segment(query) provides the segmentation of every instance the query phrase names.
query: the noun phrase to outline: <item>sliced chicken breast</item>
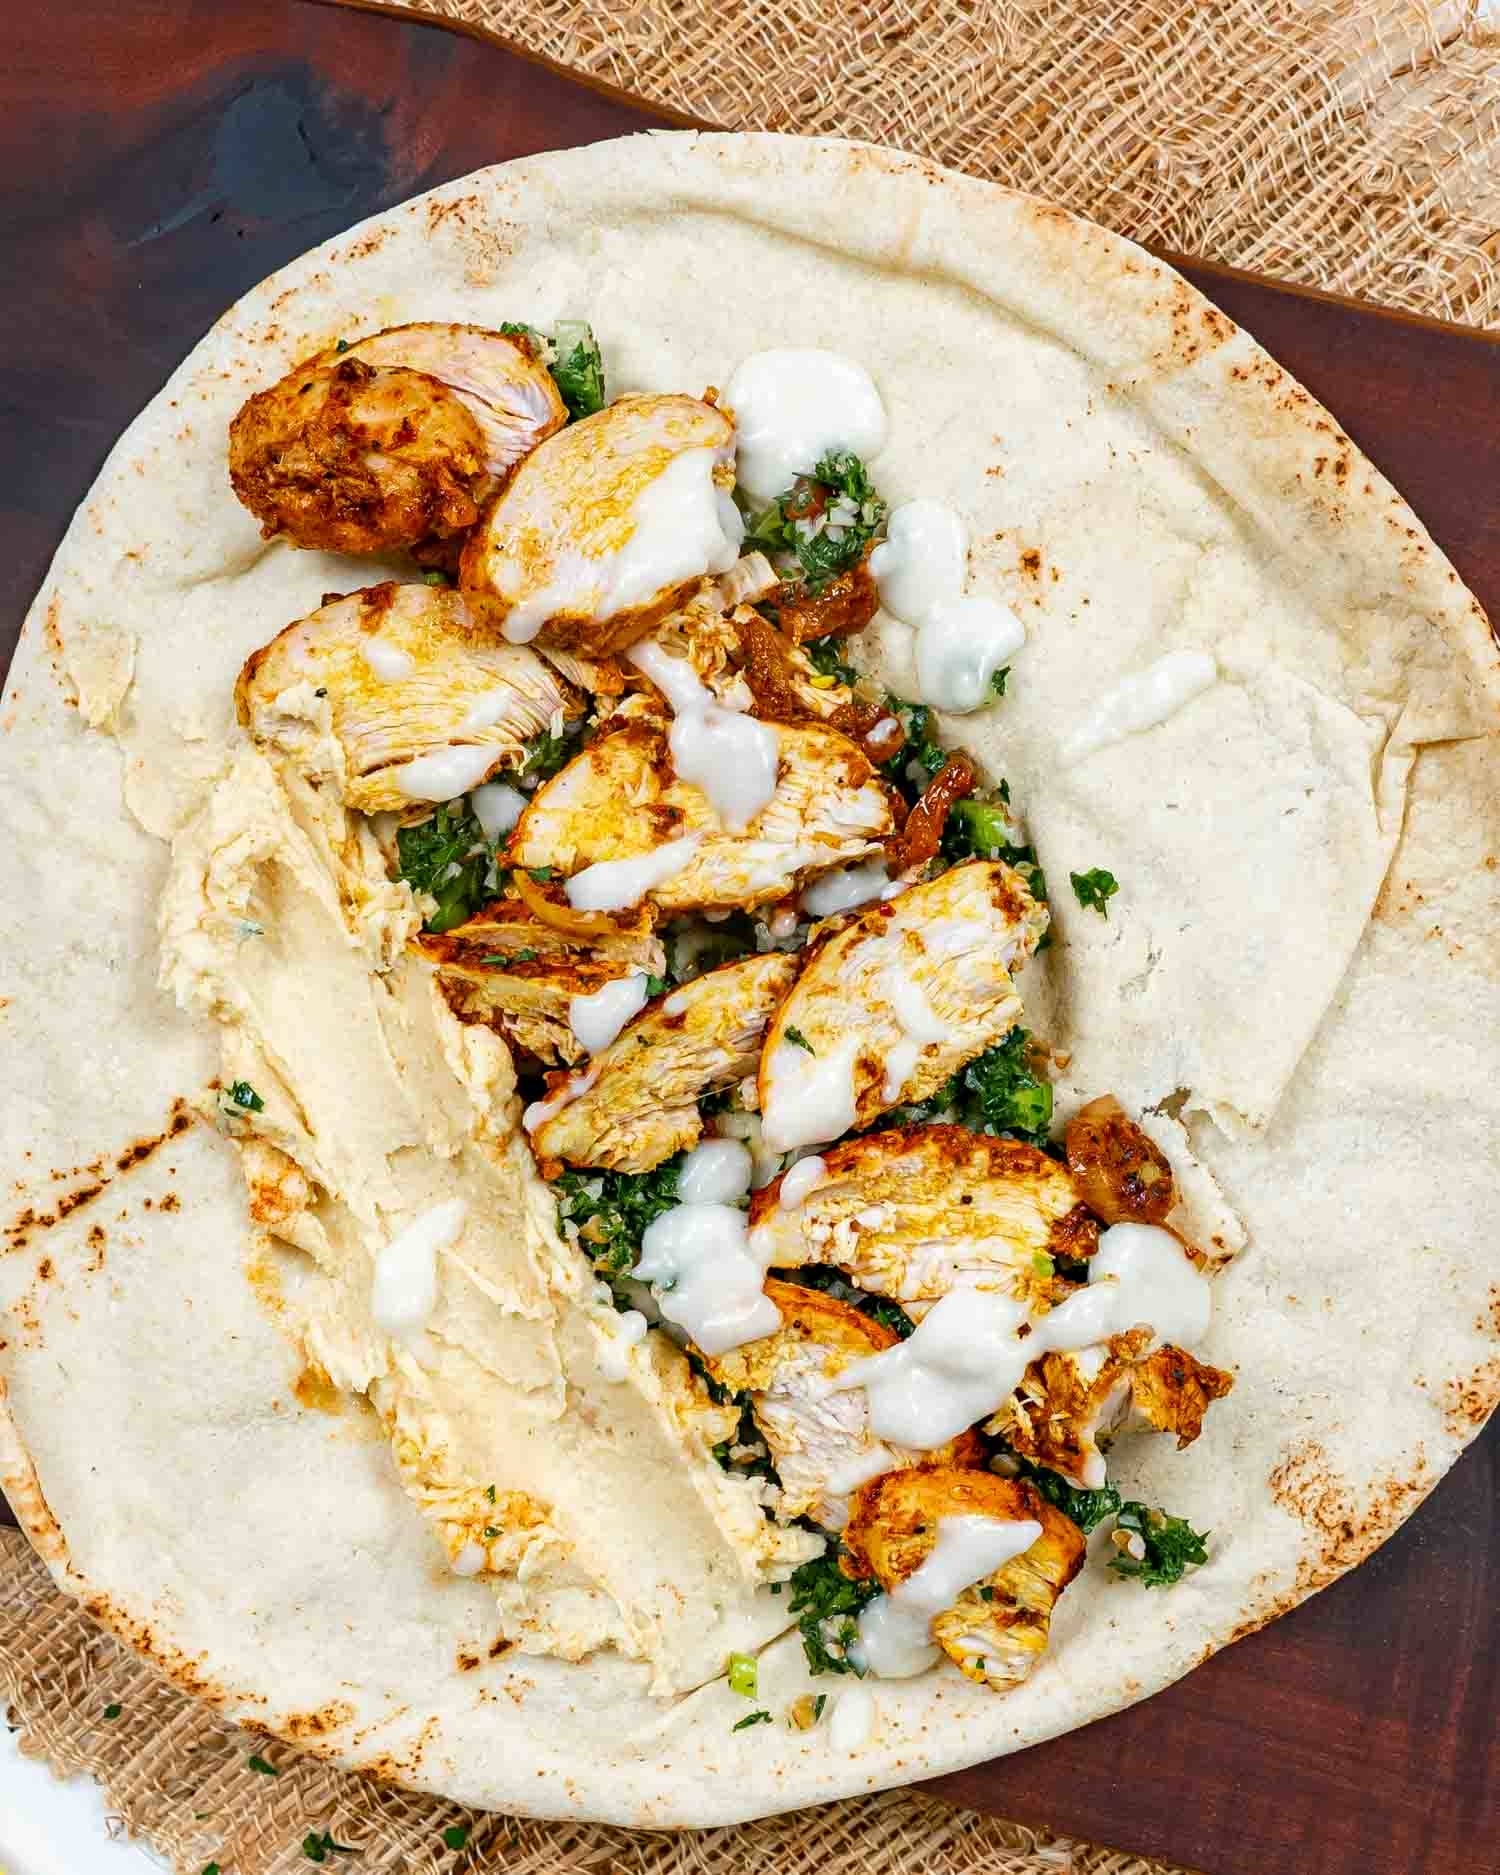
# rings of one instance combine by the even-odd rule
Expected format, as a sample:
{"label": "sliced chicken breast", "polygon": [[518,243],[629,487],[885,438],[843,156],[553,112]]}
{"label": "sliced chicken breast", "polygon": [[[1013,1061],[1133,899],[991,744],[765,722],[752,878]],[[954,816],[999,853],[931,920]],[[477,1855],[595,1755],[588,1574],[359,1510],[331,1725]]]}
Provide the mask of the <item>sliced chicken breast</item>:
{"label": "sliced chicken breast", "polygon": [[510,840],[510,862],[523,867],[551,866],[567,877],[599,862],[639,857],[688,834],[701,836],[687,864],[648,892],[650,900],[664,913],[758,907],[788,897],[807,876],[876,853],[892,827],[892,809],[885,788],[862,751],[838,732],[812,726],[776,728],[780,763],[773,798],[741,833],[727,831],[702,790],[674,775],[664,730],[652,721],[634,721],[599,736],[535,795]]}
{"label": "sliced chicken breast", "polygon": [[1083,1566],[1087,1543],[1078,1528],[1026,1481],[1006,1479],[984,1470],[925,1468],[887,1473],[856,1492],[843,1539],[852,1575],[875,1578],[888,1594],[915,1573],[933,1552],[942,1519],[965,1516],[1041,1524],[1041,1533],[1032,1546],[965,1591],[931,1621],[931,1637],[968,1678],[1002,1692],[1028,1678],[1045,1651],[1056,1600]]}
{"label": "sliced chicken breast", "polygon": [[524,1120],[537,1158],[636,1173],[644,1172],[698,1141],[703,1129],[698,1104],[702,1098],[751,1074],[766,1024],[797,974],[799,957],[773,952],[727,964],[653,1000],[609,1045],[595,1055],[587,1071],[553,1080],[547,1098],[528,1109]]}
{"label": "sliced chicken breast", "polygon": [[452,589],[388,582],[333,600],[290,626],[246,660],[235,687],[238,718],[257,738],[298,756],[313,756],[329,728],[343,753],[345,801],[361,812],[400,811],[462,795],[497,769],[520,765],[530,741],[582,712],[582,700],[550,665],[525,648],[506,643],[482,607]]}
{"label": "sliced chicken breast", "polygon": [[994,1278],[1019,1297],[1045,1305],[1053,1295],[1052,1258],[1083,1258],[1097,1248],[1097,1226],[1083,1206],[1069,1170],[1026,1142],[980,1135],[955,1124],[900,1127],[855,1138],[820,1155],[821,1169],[810,1185],[807,1160],[797,1178],[798,1198],[788,1209],[782,1205],[783,1177],[752,1196],[752,1244],[769,1267],[794,1268],[807,1263],[834,1264],[859,1288],[906,1303],[935,1302],[964,1274]]}
{"label": "sliced chicken breast", "polygon": [[1049,922],[1046,907],[1034,900],[1019,873],[999,862],[971,861],[860,912],[814,947],[806,969],[767,1035],[759,1071],[760,1102],[769,1147],[778,1151],[834,1140],[894,1105],[921,1100],[939,1088],[959,1067],[1010,1032],[1023,1009],[1011,975],[1034,951]]}

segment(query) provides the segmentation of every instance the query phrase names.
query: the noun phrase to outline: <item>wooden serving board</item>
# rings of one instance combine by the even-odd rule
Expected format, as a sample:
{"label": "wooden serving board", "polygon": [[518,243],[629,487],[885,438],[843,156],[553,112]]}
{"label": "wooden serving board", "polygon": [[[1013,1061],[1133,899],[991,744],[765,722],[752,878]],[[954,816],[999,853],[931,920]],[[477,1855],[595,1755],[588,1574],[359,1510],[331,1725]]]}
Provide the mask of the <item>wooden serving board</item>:
{"label": "wooden serving board", "polygon": [[[0,170],[7,182],[0,222],[0,645],[7,651],[67,521],[117,435],[219,313],[276,266],[368,214],[485,163],[668,122],[667,115],[580,82],[487,40],[394,13],[290,0],[72,0],[63,14],[28,0],[0,0]],[[1048,1745],[945,1779],[933,1788],[958,1801],[1227,1875],[1389,1875],[1500,1869],[1500,1754],[1496,1754],[1499,1438],[1492,1427],[1410,1522],[1362,1569],[1148,1703]],[[1408,495],[1494,616],[1500,612],[1500,346],[1482,336],[1194,265],[1188,273],[1299,376]]]}

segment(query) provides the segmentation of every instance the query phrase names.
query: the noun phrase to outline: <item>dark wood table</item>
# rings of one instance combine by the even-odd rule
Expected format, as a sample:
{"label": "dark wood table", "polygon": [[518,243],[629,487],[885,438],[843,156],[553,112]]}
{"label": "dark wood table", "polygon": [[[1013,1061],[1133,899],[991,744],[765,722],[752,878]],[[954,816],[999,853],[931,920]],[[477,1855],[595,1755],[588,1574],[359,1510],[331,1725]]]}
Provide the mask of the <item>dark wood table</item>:
{"label": "dark wood table", "polygon": [[[489,161],[620,134],[667,118],[480,39],[400,16],[292,0],[73,0],[65,11],[3,0],[6,56],[0,64],[0,172],[6,176],[0,268],[0,642],[7,651],[69,515],[118,433],[219,313],[273,268],[367,214]],[[933,1788],[959,1801],[1229,1875],[1408,1875],[1500,1870],[1500,1770],[1495,1606],[1500,1590],[1495,1504],[1500,1443],[1492,1427],[1408,1524],[1358,1572],[1149,1702],[1062,1740],[943,1780]],[[1303,379],[1406,492],[1492,613],[1500,612],[1500,347],[1483,337],[1196,266],[1192,276]]]}

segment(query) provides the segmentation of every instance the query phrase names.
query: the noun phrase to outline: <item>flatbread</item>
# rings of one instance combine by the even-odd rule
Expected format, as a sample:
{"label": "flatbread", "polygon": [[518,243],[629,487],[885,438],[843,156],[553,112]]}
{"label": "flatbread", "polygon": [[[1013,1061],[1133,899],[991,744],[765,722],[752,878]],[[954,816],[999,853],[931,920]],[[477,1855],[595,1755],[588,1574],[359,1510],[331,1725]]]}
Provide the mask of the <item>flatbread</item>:
{"label": "flatbread", "polygon": [[[0,1161],[11,1208],[0,1272],[0,1482],[58,1580],[106,1624],[218,1707],[346,1764],[484,1806],[654,1825],[717,1824],[940,1772],[1044,1739],[1144,1697],[1356,1564],[1415,1507],[1478,1428],[1500,1388],[1500,1278],[1489,1246],[1500,1116],[1500,747],[1496,653],[1482,612],[1400,498],[1302,389],[1188,284],[1128,242],[1039,201],[868,146],[777,137],[651,134],[486,170],[380,216],[286,268],[226,314],[122,439],[71,526],[29,619],[4,703],[0,819],[10,843],[0,1027],[9,1056]],[[156,917],[169,849],[239,745],[230,692],[243,657],[329,591],[373,582],[380,568],[266,543],[228,490],[224,435],[243,398],[333,339],[419,318],[550,323],[591,319],[615,390],[720,385],[746,352],[783,343],[837,346],[873,371],[892,419],[875,478],[888,498],[943,497],[971,522],[971,585],[1012,602],[1030,632],[1000,709],[943,728],[1010,783],[1052,879],[1102,864],[1122,881],[1107,922],[1055,890],[1056,944],[1026,977],[1028,1020],[1072,1058],[1059,1104],[1110,1088],[1191,1168],[1193,1202],[1227,1254],[1205,1357],[1238,1376],[1194,1448],[1134,1440],[1111,1463],[1122,1486],[1213,1531],[1210,1563],[1168,1593],[1146,1592],[1093,1564],[1060,1602],[1049,1655],[1031,1680],[1001,1699],[949,1673],[878,1686],[879,1728],[856,1754],[834,1752],[827,1727],[730,1729],[747,1708],[719,1680],[657,1703],[630,1661],[491,1656],[493,1599],[445,1568],[368,1413],[323,1411],[267,1292],[235,1154],[194,1108],[220,1069],[217,1034],[158,988]],[[1214,651],[1222,682],[1164,725],[1065,770],[1056,748],[1091,700],[1129,669],[1182,646]],[[779,1715],[809,1682],[795,1633],[762,1655],[759,1702]],[[884,623],[868,649],[898,690],[911,653],[904,631]]]}

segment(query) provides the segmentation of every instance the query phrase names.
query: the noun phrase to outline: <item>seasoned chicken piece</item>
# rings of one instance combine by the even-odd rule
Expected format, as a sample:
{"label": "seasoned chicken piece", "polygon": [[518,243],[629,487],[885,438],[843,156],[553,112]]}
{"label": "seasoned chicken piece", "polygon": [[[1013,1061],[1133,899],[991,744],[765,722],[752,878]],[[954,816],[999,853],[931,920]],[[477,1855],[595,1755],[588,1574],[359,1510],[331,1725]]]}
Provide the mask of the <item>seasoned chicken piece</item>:
{"label": "seasoned chicken piece", "polygon": [[519,765],[529,741],[582,711],[582,701],[553,669],[531,651],[505,642],[482,608],[452,589],[388,582],[334,600],[286,629],[245,661],[234,691],[239,719],[256,737],[295,754],[310,752],[321,735],[325,712],[345,760],[344,799],[363,813],[411,809],[416,802],[451,799],[476,785],[497,768]]}
{"label": "seasoned chicken piece", "polygon": [[954,1287],[961,1274],[996,1279],[1020,1298],[1047,1304],[1053,1296],[1052,1257],[1085,1258],[1097,1247],[1097,1231],[1066,1168],[1025,1142],[976,1134],[959,1125],[906,1126],[857,1137],[821,1154],[822,1171],[809,1187],[805,1162],[796,1183],[804,1194],[789,1209],[781,1206],[784,1176],[752,1196],[752,1246],[769,1267],[794,1268],[807,1263],[836,1265],[859,1288],[906,1303],[935,1301]]}
{"label": "seasoned chicken piece", "polygon": [[1026,1481],[1001,1478],[985,1470],[926,1468],[887,1473],[856,1492],[844,1537],[848,1572],[856,1577],[875,1577],[888,1594],[915,1573],[933,1552],[942,1518],[977,1516],[1004,1522],[1037,1522],[1042,1531],[1032,1546],[962,1593],[954,1604],[932,1618],[931,1637],[969,1679],[1003,1692],[1028,1677],[1044,1653],[1055,1602],[1083,1565],[1087,1543],[1078,1528]]}
{"label": "seasoned chicken piece", "polygon": [[627,396],[561,431],[532,453],[511,478],[464,547],[460,582],[492,594],[506,614],[506,633],[518,643],[540,636],[549,644],[600,656],[630,644],[675,608],[706,574],[724,574],[736,563],[744,526],[732,500],[734,432],[730,419],[709,403],[683,395]]}
{"label": "seasoned chicken piece", "polygon": [[801,967],[798,956],[774,951],[721,966],[652,1001],[608,1046],[595,1055],[589,1069],[550,1086],[547,1099],[528,1108],[524,1119],[537,1157],[634,1173],[646,1172],[673,1154],[695,1144],[703,1131],[697,1103],[705,1096],[742,1079],[752,1071],[765,1026]]}
{"label": "seasoned chicken piece", "polygon": [[867,908],[813,947],[807,967],[768,1033],[758,1073],[767,1144],[776,1151],[834,1140],[895,1104],[919,1101],[939,1088],[959,1067],[1010,1032],[1022,1013],[1010,972],[1032,955],[1048,923],[1047,907],[1034,901],[1019,873],[1000,862],[971,861]]}
{"label": "seasoned chicken piece", "polygon": [[1162,1224],[1176,1201],[1174,1181],[1169,1161],[1139,1125],[1130,1118],[1114,1095],[1105,1095],[1088,1102],[1066,1127],[1065,1146],[1068,1162],[1088,1205],[1107,1225],[1127,1221],[1148,1224]]}
{"label": "seasoned chicken piece", "polygon": [[230,426],[230,478],[237,496],[262,522],[266,536],[284,535],[297,546],[352,553],[388,551],[448,538],[473,526],[483,505],[522,456],[566,423],[566,410],[545,366],[525,339],[464,325],[425,323],[393,328],[309,359],[245,404]]}
{"label": "seasoned chicken piece", "polygon": [[1169,1345],[1147,1354],[1155,1335],[1144,1326],[1075,1352],[1049,1352],[1030,1365],[1019,1388],[986,1426],[1021,1456],[1056,1472],[1080,1489],[1101,1489],[1108,1480],[1103,1452],[1113,1436],[1128,1430],[1168,1430],[1177,1434],[1179,1449],[1197,1438],[1208,1405],[1231,1390],[1232,1377]]}
{"label": "seasoned chicken piece", "polygon": [[568,877],[597,862],[639,857],[685,835],[698,834],[701,840],[682,868],[648,890],[649,899],[664,913],[758,907],[787,897],[812,873],[875,853],[893,824],[889,796],[865,756],[841,734],[817,727],[778,727],[779,765],[773,797],[742,833],[727,831],[701,788],[675,778],[664,731],[652,721],[637,721],[599,736],[537,792],[510,839],[509,861],[520,867],[552,866]]}
{"label": "seasoned chicken piece", "polygon": [[733,1391],[751,1393],[753,1414],[774,1460],[782,1485],[778,1514],[785,1522],[805,1515],[824,1528],[838,1531],[847,1520],[849,1492],[884,1471],[924,1463],[974,1466],[984,1461],[979,1437],[969,1432],[937,1453],[926,1453],[893,1446],[873,1437],[869,1429],[867,1396],[861,1388],[833,1392],[828,1383],[855,1361],[896,1345],[896,1333],[842,1300],[796,1284],[770,1279],[764,1289],[783,1317],[778,1331],[704,1363],[713,1378]]}
{"label": "seasoned chicken piece", "polygon": [[637,971],[660,977],[665,969],[665,954],[646,913],[598,923],[591,933],[571,934],[541,920],[529,904],[518,898],[500,898],[484,908],[473,919],[443,934],[425,932],[416,942],[437,966],[439,986],[459,1019],[488,1025],[548,1066],[572,1065],[586,1053],[569,1022],[573,997],[595,995],[605,984]]}

